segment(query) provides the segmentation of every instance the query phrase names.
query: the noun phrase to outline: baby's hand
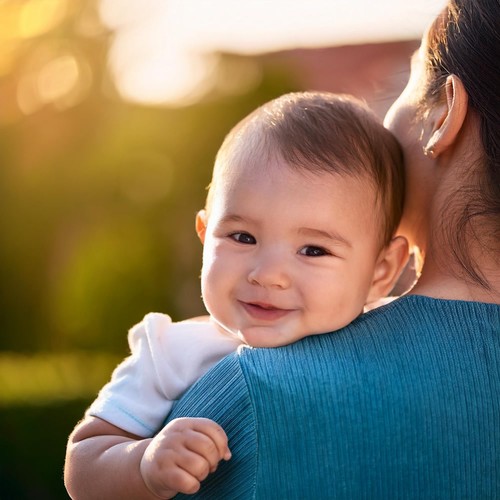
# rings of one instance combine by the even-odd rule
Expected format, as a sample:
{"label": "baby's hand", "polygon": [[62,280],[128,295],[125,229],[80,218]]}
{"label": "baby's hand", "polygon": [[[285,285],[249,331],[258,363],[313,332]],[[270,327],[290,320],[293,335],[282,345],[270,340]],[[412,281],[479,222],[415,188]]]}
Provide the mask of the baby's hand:
{"label": "baby's hand", "polygon": [[140,466],[141,474],[145,483],[152,493],[161,498],[170,498],[180,492],[186,494],[193,494],[199,490],[201,481],[206,478],[208,474],[215,471],[220,460],[229,460],[231,456],[226,435],[223,429],[213,421],[205,418],[181,418],[170,421],[153,439],[145,451]]}

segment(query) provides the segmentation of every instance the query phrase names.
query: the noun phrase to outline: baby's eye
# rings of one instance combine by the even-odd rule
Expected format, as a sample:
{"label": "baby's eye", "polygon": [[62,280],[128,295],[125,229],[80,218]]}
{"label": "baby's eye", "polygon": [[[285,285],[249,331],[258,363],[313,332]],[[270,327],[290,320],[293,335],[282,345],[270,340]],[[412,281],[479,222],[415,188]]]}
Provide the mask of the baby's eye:
{"label": "baby's eye", "polygon": [[256,244],[256,239],[251,235],[247,233],[241,232],[236,232],[229,235],[229,237],[239,243],[251,245]]}
{"label": "baby's eye", "polygon": [[315,246],[306,246],[301,249],[299,253],[306,256],[311,257],[318,257],[327,255],[331,255],[331,253],[327,250],[323,248]]}

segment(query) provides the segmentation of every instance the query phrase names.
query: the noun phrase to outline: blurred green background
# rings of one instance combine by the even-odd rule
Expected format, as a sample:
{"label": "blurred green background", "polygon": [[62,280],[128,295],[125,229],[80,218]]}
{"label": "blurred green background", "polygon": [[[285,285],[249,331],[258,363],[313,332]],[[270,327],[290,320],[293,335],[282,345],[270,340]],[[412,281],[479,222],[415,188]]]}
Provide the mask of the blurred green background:
{"label": "blurred green background", "polygon": [[[229,129],[257,106],[285,92],[307,88],[348,92],[365,97],[381,117],[403,85],[407,75],[409,54],[419,45],[415,40],[359,46],[292,51],[264,56],[240,56],[233,54],[210,54],[205,62],[211,77],[201,93],[177,103],[140,103],[125,96],[110,62],[117,28],[103,23],[98,0],[0,0],[0,495],[0,499],[67,499],[62,479],[66,438],[117,364],[128,352],[126,331],[150,311],[167,312],[175,320],[205,313],[200,297],[201,245],[194,231],[194,216],[203,205],[216,152]],[[139,3],[127,2],[133,7],[127,21],[118,1],[109,2],[122,26],[142,15]],[[163,48],[162,41],[153,40],[153,46]]]}
{"label": "blurred green background", "polygon": [[[96,1],[0,1],[0,314],[0,499],[48,499],[67,498],[61,477],[67,436],[119,360],[127,354],[126,331],[151,310],[167,312],[176,320],[203,313],[198,280],[201,261],[201,246],[194,232],[194,216],[202,206],[215,154],[225,134],[244,115],[258,105],[283,92],[297,88],[283,70],[259,64],[259,81],[245,92],[211,92],[201,103],[175,108],[134,105],[121,100],[106,69],[108,49],[112,34],[99,21]],[[220,57],[217,72],[224,75],[245,64],[238,57]]]}

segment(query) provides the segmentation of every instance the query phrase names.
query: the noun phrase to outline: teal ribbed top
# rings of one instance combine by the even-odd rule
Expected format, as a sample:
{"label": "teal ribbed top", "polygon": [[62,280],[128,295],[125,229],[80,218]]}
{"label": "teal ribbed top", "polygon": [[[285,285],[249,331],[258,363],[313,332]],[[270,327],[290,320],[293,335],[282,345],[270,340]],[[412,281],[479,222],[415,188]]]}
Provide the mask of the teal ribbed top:
{"label": "teal ribbed top", "polygon": [[205,481],[199,494],[200,498],[315,499],[448,499],[500,499],[500,305],[441,300],[418,296],[408,296],[361,316],[350,325],[336,332],[309,337],[292,345],[273,349],[245,349],[224,359],[187,392],[170,417],[201,416],[217,420],[227,432],[233,457]]}

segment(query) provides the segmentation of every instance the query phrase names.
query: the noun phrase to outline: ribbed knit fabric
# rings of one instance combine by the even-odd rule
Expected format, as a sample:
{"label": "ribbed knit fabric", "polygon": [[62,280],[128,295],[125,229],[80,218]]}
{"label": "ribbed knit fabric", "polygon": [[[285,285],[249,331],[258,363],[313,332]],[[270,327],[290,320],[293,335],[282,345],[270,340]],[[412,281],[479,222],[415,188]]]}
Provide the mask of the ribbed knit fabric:
{"label": "ribbed knit fabric", "polygon": [[198,496],[202,498],[235,499],[239,498],[278,499],[500,499],[500,305],[440,300],[417,296],[408,296],[362,316],[347,327],[334,333],[309,337],[292,345],[275,349],[245,349],[222,360],[183,397],[170,416],[204,416],[218,421],[228,434],[233,457],[205,481]]}

